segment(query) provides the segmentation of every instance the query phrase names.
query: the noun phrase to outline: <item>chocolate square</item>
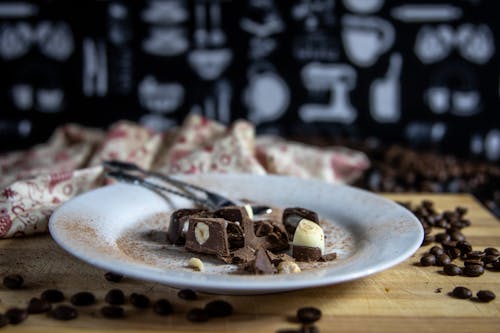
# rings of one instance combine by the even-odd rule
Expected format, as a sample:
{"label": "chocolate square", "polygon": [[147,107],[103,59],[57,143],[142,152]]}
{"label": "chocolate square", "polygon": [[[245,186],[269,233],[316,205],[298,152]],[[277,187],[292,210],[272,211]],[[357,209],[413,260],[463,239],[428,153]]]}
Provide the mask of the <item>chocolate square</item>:
{"label": "chocolate square", "polygon": [[221,218],[232,222],[239,223],[240,226],[244,234],[244,246],[250,246],[255,248],[255,236],[253,224],[253,220],[249,217],[245,208],[240,206],[228,206],[219,209],[214,212],[214,217]]}
{"label": "chocolate square", "polygon": [[296,245],[292,245],[292,257],[298,261],[303,261],[307,262],[318,261],[322,256],[321,249],[317,247],[300,246]]}
{"label": "chocolate square", "polygon": [[290,236],[293,236],[294,233],[300,220],[305,219],[312,221],[319,224],[319,219],[317,213],[304,208],[296,207],[292,207],[290,208],[286,208],[283,213],[282,218],[282,222]]}
{"label": "chocolate square", "polygon": [[[229,245],[227,231],[227,226],[229,222],[221,218],[198,218],[189,218],[189,227],[186,236],[185,248],[190,251],[195,252],[216,255],[220,257],[229,256]],[[205,224],[208,229],[207,239],[200,243],[196,236],[196,229],[197,225],[202,223]]]}
{"label": "chocolate square", "polygon": [[194,208],[192,209],[180,209],[175,211],[171,214],[170,221],[167,233],[167,241],[173,244],[180,245],[184,245],[185,241],[185,233],[184,226],[188,221],[189,217],[209,217],[209,212],[204,209],[198,209]]}

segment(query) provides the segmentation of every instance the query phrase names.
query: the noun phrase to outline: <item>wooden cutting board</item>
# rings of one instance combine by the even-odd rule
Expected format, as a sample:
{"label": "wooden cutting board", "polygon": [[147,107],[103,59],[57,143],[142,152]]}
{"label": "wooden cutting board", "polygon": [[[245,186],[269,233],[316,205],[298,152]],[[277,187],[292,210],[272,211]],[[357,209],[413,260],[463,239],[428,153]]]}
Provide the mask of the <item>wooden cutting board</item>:
{"label": "wooden cutting board", "polygon": [[[68,296],[76,292],[86,290],[93,292],[98,298],[97,306],[79,307],[79,318],[66,322],[58,322],[44,315],[33,315],[20,325],[4,327],[3,330],[15,332],[122,332],[126,331],[213,332],[274,332],[280,329],[300,327],[292,320],[297,309],[303,306],[315,306],[322,310],[324,316],[317,324],[321,332],[495,332],[500,331],[500,272],[489,271],[477,278],[443,276],[438,267],[421,267],[416,264],[422,254],[429,246],[423,247],[412,257],[395,267],[371,276],[342,284],[279,294],[259,296],[225,296],[201,294],[198,301],[184,301],[176,296],[177,290],[162,285],[125,278],[121,283],[113,283],[103,279],[104,272],[72,257],[57,246],[49,235],[21,239],[0,240],[0,277],[13,273],[21,273],[25,278],[26,286],[23,290],[12,291],[0,286],[0,313],[13,306],[24,307],[32,296],[38,296],[46,288],[58,288]],[[424,199],[433,200],[439,209],[452,209],[458,205],[468,207],[472,225],[463,232],[477,250],[487,247],[500,247],[500,222],[469,195],[385,195],[392,199],[417,203]],[[136,310],[129,305],[125,305],[126,319],[103,319],[97,310],[102,306],[105,293],[112,288],[119,288],[128,293],[135,292],[144,293],[153,299],[166,298],[172,301],[176,314],[166,317],[155,315],[152,310]],[[235,307],[235,314],[228,318],[212,320],[206,323],[194,324],[185,319],[186,312],[193,307],[201,307],[213,299],[225,299]],[[446,294],[459,285],[467,286],[475,292],[481,289],[490,289],[499,297],[488,304],[452,298]]]}

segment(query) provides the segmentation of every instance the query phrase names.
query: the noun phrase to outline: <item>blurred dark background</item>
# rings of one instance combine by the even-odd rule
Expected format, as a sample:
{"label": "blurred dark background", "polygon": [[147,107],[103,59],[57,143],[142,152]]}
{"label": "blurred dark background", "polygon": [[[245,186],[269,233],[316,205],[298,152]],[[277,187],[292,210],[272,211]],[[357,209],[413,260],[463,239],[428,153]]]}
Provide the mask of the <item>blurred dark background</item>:
{"label": "blurred dark background", "polygon": [[363,139],[373,137],[386,142],[402,142],[421,148],[431,148],[461,156],[500,161],[499,32],[497,0],[424,1],[352,0],[308,0],[294,1],[250,0],[245,1],[211,0],[152,0],[140,1],[0,1],[0,151],[23,148],[45,140],[59,124],[70,122],[105,128],[118,119],[131,119],[158,130],[163,130],[179,124],[190,111],[227,123],[241,117],[256,123],[259,133],[274,133],[289,137],[306,137]]}

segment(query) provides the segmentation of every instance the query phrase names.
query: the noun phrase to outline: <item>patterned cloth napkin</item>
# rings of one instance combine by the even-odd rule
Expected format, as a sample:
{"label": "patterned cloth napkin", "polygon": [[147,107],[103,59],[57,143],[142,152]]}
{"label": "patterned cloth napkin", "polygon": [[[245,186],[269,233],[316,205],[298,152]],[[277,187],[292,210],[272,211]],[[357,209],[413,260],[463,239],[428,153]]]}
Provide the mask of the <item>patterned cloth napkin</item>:
{"label": "patterned cloth napkin", "polygon": [[264,136],[256,137],[253,125],[245,121],[237,121],[228,127],[197,115],[189,115],[182,126],[160,134],[127,121],[116,122],[107,132],[69,124],[57,129],[47,143],[35,146],[27,151],[13,152],[0,156],[0,238],[16,237],[46,232],[48,219],[53,211],[62,203],[80,193],[107,184],[100,162],[111,159],[132,162],[145,169],[171,174],[180,173],[232,173],[277,174],[319,179],[332,183],[345,183],[354,180],[370,165],[366,156],[359,152],[340,147],[320,148],[284,140],[278,137]]}

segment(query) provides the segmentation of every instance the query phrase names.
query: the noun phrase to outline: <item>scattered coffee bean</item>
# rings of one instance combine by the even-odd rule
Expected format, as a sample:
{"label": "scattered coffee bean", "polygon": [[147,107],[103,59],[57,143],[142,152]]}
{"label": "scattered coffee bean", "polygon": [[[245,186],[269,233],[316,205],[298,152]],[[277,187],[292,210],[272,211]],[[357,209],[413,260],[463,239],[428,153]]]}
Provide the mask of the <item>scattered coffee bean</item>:
{"label": "scattered coffee bean", "polygon": [[426,234],[424,237],[423,242],[422,240],[422,245],[432,244],[430,243],[434,242],[434,236],[429,234]]}
{"label": "scattered coffee bean", "polygon": [[478,299],[483,302],[489,302],[495,299],[496,297],[495,293],[491,292],[493,291],[485,290],[481,290],[476,293]]}
{"label": "scattered coffee bean", "polygon": [[156,314],[161,315],[168,315],[173,313],[173,308],[170,302],[166,299],[158,299],[153,305],[153,310]]}
{"label": "scattered coffee bean", "polygon": [[440,256],[438,255],[444,254],[444,252],[443,248],[442,248],[438,246],[434,246],[430,249],[429,253],[435,256]]}
{"label": "scattered coffee bean", "polygon": [[12,274],[4,277],[3,282],[4,286],[9,289],[19,289],[23,286],[24,280],[22,276],[18,274]]}
{"label": "scattered coffee bean", "polygon": [[31,314],[37,314],[47,312],[51,310],[52,306],[52,304],[48,301],[37,298],[32,298],[29,303],[27,309],[28,313]]}
{"label": "scattered coffee bean", "polygon": [[420,264],[423,266],[431,266],[436,264],[436,258],[434,255],[430,254],[425,254],[420,260]]}
{"label": "scattered coffee bean", "polygon": [[465,260],[464,262],[464,266],[477,265],[484,266],[484,262],[480,260]]}
{"label": "scattered coffee bean", "polygon": [[40,298],[43,300],[53,303],[60,302],[64,300],[64,294],[60,291],[56,289],[48,289],[43,292],[42,293]]}
{"label": "scattered coffee bean", "polygon": [[195,300],[198,298],[196,292],[191,289],[182,289],[177,294],[179,298],[187,300]]}
{"label": "scattered coffee bean", "polygon": [[443,266],[451,263],[451,261],[450,257],[446,254],[443,254],[439,256],[438,255],[436,264],[439,266]]}
{"label": "scattered coffee bean", "polygon": [[499,270],[500,268],[500,260],[498,260],[496,261],[491,263],[492,268]]}
{"label": "scattered coffee bean", "polygon": [[472,247],[470,243],[469,242],[464,240],[465,241],[461,241],[457,242],[457,248],[462,252],[460,253],[466,254],[472,251]]}
{"label": "scattered coffee bean", "polygon": [[209,320],[209,316],[207,312],[203,309],[199,308],[193,308],[188,312],[186,316],[187,320],[191,321],[192,322],[205,322]]}
{"label": "scattered coffee bean", "polygon": [[465,276],[472,277],[476,277],[481,275],[484,273],[484,269],[483,266],[479,265],[468,265],[463,268],[463,273]]}
{"label": "scattered coffee bean", "polygon": [[124,310],[122,307],[118,306],[105,306],[100,309],[100,312],[104,317],[109,318],[115,319],[124,317]]}
{"label": "scattered coffee bean", "polygon": [[86,306],[94,304],[96,301],[95,297],[92,293],[88,292],[81,292],[74,294],[70,299],[70,301],[73,305],[78,306]]}
{"label": "scattered coffee bean", "polygon": [[4,315],[0,313],[0,328],[1,328],[9,324],[9,319]]}
{"label": "scattered coffee bean", "polygon": [[451,240],[456,241],[463,241],[465,240],[465,236],[459,231],[455,231],[451,233],[450,234]]}
{"label": "scattered coffee bean", "polygon": [[450,240],[451,240],[451,236],[449,234],[445,233],[439,233],[435,235],[435,241],[441,243],[446,242]]}
{"label": "scattered coffee bean", "polygon": [[301,333],[318,333],[320,332],[318,327],[313,325],[303,325],[299,331]]}
{"label": "scattered coffee bean", "polygon": [[130,297],[130,303],[134,306],[138,308],[143,309],[148,308],[150,305],[150,301],[148,297],[144,295],[136,293],[132,293]]}
{"label": "scattered coffee bean", "polygon": [[487,255],[500,256],[500,252],[499,250],[495,248],[489,247],[490,248],[485,248],[483,252]]}
{"label": "scattered coffee bean", "polygon": [[106,302],[112,305],[121,305],[125,303],[125,296],[122,290],[118,289],[111,289],[105,296],[105,302]]}
{"label": "scattered coffee bean", "polygon": [[26,310],[18,308],[10,308],[5,312],[5,316],[7,317],[10,324],[16,325],[20,323],[26,319],[28,315],[28,313]]}
{"label": "scattered coffee bean", "polygon": [[471,260],[478,259],[482,259],[485,255],[485,253],[481,251],[472,251],[467,253],[466,258]]}
{"label": "scattered coffee bean", "polygon": [[233,308],[231,304],[223,300],[215,300],[206,304],[204,308],[210,317],[223,317],[230,316],[233,312]]}
{"label": "scattered coffee bean", "polygon": [[455,208],[455,211],[458,215],[463,216],[467,213],[468,209],[465,207],[463,207],[459,206]]}
{"label": "scattered coffee bean", "polygon": [[452,292],[452,296],[456,298],[465,299],[471,298],[472,296],[472,291],[466,287],[458,286],[457,288],[456,286]]}
{"label": "scattered coffee bean", "polygon": [[50,312],[50,316],[55,319],[64,321],[71,320],[77,318],[78,314],[77,310],[74,308],[70,306],[64,305],[59,305],[51,311]]}
{"label": "scattered coffee bean", "polygon": [[485,264],[489,264],[494,262],[498,260],[499,258],[499,256],[495,255],[487,255],[480,260]]}
{"label": "scattered coffee bean", "polygon": [[302,307],[304,308],[300,308],[297,312],[297,320],[302,323],[307,324],[313,323],[320,319],[322,314],[320,310],[314,307]]}
{"label": "scattered coffee bean", "polygon": [[446,275],[453,276],[460,275],[462,272],[461,268],[453,264],[446,264],[445,266],[444,264],[443,270]]}
{"label": "scattered coffee bean", "polygon": [[453,260],[459,257],[461,253],[459,249],[458,248],[450,247],[451,248],[447,248],[445,252],[450,258],[451,259]]}
{"label": "scattered coffee bean", "polygon": [[104,276],[107,281],[114,282],[118,282],[122,281],[123,277],[123,275],[114,273],[112,272],[108,272],[104,274]]}

